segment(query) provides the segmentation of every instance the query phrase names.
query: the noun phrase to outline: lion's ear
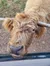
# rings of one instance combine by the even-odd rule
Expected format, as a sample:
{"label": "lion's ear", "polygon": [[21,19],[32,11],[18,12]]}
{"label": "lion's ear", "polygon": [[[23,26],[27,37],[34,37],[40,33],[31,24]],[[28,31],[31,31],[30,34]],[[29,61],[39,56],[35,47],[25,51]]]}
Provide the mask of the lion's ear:
{"label": "lion's ear", "polygon": [[36,36],[36,38],[40,38],[46,31],[46,28],[44,27],[38,27],[36,31],[35,30]]}
{"label": "lion's ear", "polygon": [[13,28],[13,20],[9,18],[6,18],[3,23],[4,24],[2,24],[4,28],[10,32]]}
{"label": "lion's ear", "polygon": [[17,13],[15,17],[16,18],[26,18],[28,16],[24,13]]}

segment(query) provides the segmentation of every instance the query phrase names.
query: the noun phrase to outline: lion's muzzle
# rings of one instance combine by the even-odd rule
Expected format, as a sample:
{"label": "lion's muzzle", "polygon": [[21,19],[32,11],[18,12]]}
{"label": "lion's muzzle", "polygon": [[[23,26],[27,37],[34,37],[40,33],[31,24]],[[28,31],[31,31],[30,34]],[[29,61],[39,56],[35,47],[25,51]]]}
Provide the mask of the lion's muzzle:
{"label": "lion's muzzle", "polygon": [[23,46],[13,47],[15,46],[10,46],[10,50],[12,50],[10,52],[11,54],[20,55],[21,51],[22,49],[23,51]]}

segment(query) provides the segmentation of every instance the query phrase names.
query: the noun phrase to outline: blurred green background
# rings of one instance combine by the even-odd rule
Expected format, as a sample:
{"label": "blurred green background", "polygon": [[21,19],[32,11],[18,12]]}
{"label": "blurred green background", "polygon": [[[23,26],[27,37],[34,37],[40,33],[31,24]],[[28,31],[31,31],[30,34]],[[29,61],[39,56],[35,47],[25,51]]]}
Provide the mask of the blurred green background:
{"label": "blurred green background", "polygon": [[23,10],[25,6],[26,0],[0,0],[0,17],[11,17],[16,16],[14,15],[18,12],[24,11]]}

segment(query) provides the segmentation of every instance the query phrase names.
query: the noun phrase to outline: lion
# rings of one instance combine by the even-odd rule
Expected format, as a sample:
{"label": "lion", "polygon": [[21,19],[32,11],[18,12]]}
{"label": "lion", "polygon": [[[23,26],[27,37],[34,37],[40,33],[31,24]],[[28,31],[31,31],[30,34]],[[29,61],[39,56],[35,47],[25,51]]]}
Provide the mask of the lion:
{"label": "lion", "polygon": [[13,57],[23,56],[23,55],[27,54],[28,51],[27,50],[30,45],[34,35],[35,38],[41,37],[45,32],[46,28],[44,26],[42,27],[43,26],[38,26],[37,24],[39,21],[46,22],[50,21],[50,15],[49,17],[50,11],[50,0],[27,0],[25,8],[23,12],[19,13],[17,13],[15,17],[13,18],[15,19],[7,18],[5,19],[3,23],[4,29],[5,27],[6,31],[7,29],[10,34],[10,39],[8,43],[9,47],[8,50]]}

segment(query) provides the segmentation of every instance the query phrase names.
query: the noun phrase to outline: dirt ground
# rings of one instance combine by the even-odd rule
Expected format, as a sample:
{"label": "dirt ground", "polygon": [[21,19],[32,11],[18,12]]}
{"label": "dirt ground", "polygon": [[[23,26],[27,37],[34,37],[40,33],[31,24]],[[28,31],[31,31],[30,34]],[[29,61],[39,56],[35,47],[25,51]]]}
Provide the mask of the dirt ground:
{"label": "dirt ground", "polygon": [[[16,13],[17,12],[23,11],[26,0],[0,0],[0,17],[13,17]],[[50,52],[50,28],[47,28],[47,30],[45,34],[40,38],[39,39],[33,38],[32,43],[29,48],[28,51],[29,53],[34,52]],[[0,54],[7,54],[7,52],[8,54],[7,49],[9,38],[10,36],[8,32],[6,32],[2,26],[2,22],[0,22]]]}
{"label": "dirt ground", "polygon": [[[47,30],[45,34],[40,38],[39,39],[33,38],[32,43],[28,49],[29,54],[30,53],[33,52],[50,52],[50,28],[47,28]],[[2,26],[2,21],[0,24],[0,54],[7,54],[7,52],[8,54],[7,49],[9,38],[10,36],[8,32],[4,30]]]}

